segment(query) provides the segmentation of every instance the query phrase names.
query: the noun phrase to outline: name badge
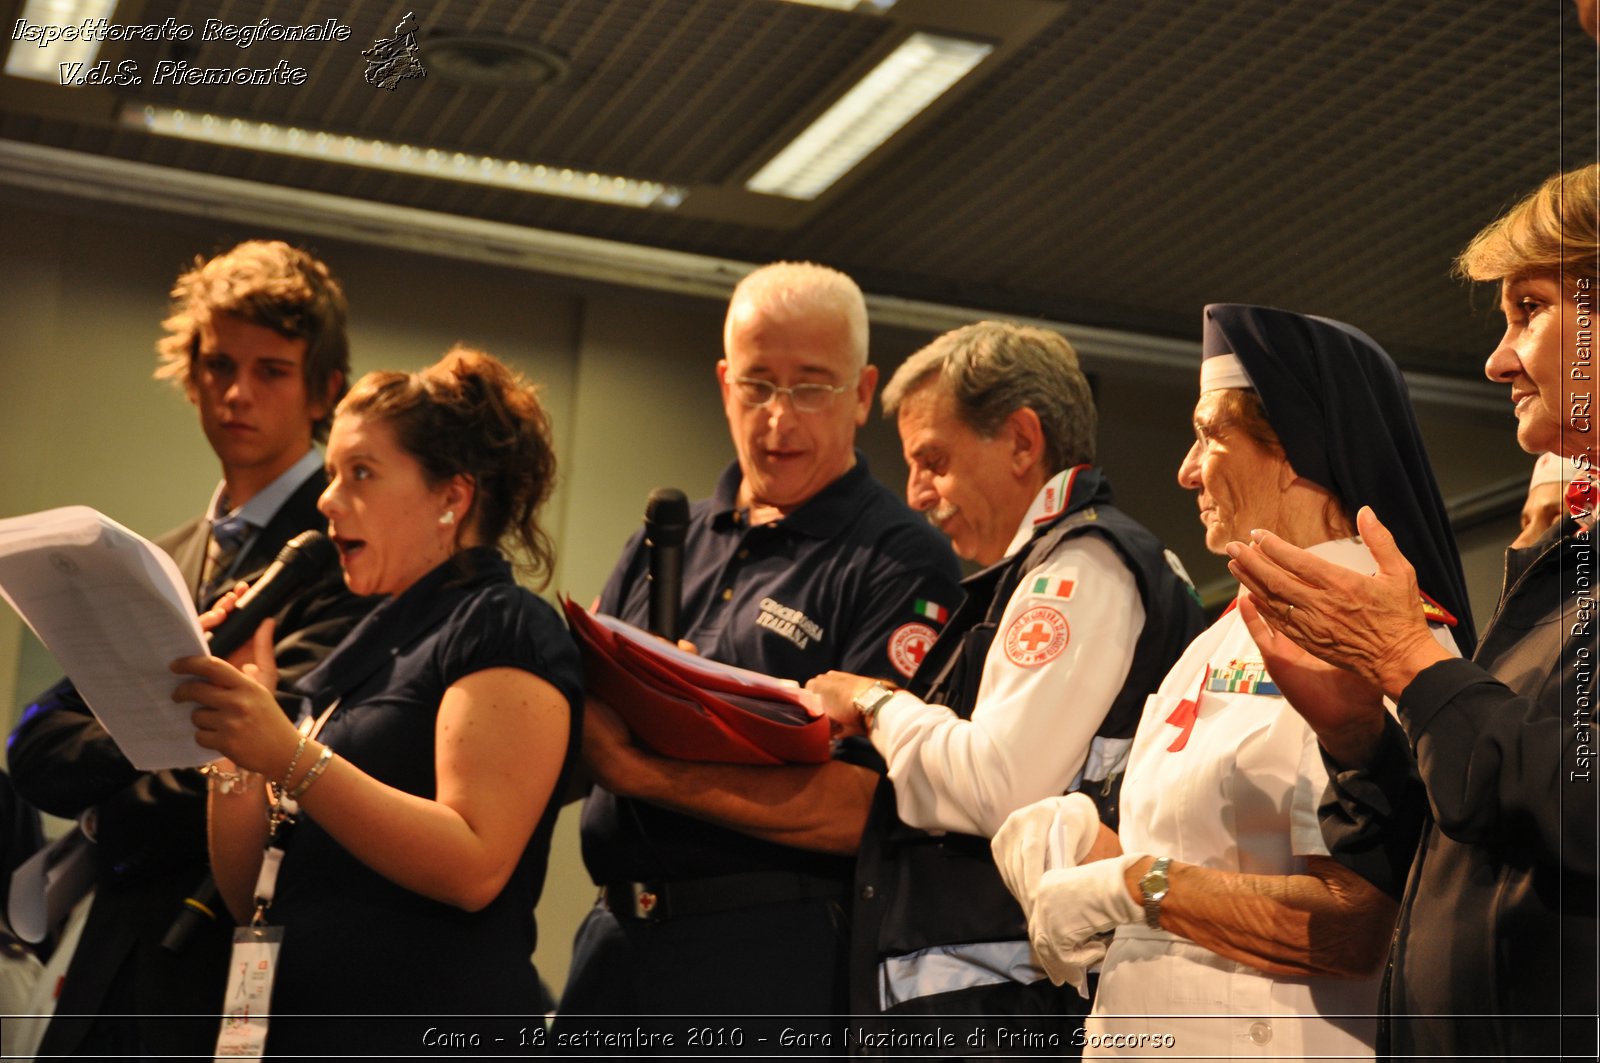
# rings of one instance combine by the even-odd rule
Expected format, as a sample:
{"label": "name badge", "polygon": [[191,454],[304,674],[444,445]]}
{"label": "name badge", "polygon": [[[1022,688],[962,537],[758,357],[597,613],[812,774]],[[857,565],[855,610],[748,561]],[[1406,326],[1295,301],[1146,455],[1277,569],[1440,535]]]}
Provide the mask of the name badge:
{"label": "name badge", "polygon": [[215,1051],[215,1060],[264,1056],[267,1037],[271,992],[284,931],[281,926],[245,926],[236,929],[225,998],[225,1007]]}

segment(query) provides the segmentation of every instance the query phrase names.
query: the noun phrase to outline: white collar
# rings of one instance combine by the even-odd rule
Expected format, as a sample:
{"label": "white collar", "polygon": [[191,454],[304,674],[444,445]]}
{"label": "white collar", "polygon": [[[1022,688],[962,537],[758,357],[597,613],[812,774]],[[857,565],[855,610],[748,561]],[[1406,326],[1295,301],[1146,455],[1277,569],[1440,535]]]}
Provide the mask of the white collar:
{"label": "white collar", "polygon": [[1078,470],[1089,466],[1077,466],[1059,472],[1050,477],[1033,499],[1003,557],[1011,557],[1030,540],[1037,525],[1060,515],[1066,508],[1071,496],[1072,485]]}

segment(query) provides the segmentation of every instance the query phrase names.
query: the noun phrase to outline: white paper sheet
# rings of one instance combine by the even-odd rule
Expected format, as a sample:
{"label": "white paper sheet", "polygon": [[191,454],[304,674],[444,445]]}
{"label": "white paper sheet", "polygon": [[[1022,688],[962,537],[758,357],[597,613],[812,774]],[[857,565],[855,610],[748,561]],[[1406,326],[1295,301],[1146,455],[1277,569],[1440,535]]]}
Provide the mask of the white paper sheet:
{"label": "white paper sheet", "polygon": [[675,662],[685,669],[705,676],[733,680],[756,695],[769,691],[783,691],[792,694],[799,685],[796,681],[776,677],[701,657],[687,652],[651,633],[605,614],[590,613],[596,622],[652,654]]}
{"label": "white paper sheet", "polygon": [[90,507],[70,506],[0,521],[0,593],[44,643],[131,763],[142,771],[198,766],[217,756],[193,742],[192,705],[172,702],[171,694],[182,678],[167,670],[172,659],[209,652],[191,600],[173,560],[153,544]]}

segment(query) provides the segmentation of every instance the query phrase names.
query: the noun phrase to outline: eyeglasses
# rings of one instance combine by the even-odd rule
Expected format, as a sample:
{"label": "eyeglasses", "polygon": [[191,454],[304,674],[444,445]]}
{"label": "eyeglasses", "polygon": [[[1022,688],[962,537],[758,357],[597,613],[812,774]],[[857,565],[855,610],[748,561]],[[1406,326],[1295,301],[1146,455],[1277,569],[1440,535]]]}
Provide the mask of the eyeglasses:
{"label": "eyeglasses", "polygon": [[1214,422],[1209,424],[1197,423],[1193,426],[1197,445],[1204,449],[1208,448],[1210,443],[1219,439],[1222,430],[1232,427],[1239,422],[1231,419]]}
{"label": "eyeglasses", "polygon": [[780,386],[763,379],[736,376],[732,381],[736,393],[741,402],[750,408],[760,408],[769,405],[780,395],[787,396],[796,411],[807,413],[823,412],[830,406],[837,395],[850,390],[851,385],[832,385],[817,383],[803,383],[788,387]]}

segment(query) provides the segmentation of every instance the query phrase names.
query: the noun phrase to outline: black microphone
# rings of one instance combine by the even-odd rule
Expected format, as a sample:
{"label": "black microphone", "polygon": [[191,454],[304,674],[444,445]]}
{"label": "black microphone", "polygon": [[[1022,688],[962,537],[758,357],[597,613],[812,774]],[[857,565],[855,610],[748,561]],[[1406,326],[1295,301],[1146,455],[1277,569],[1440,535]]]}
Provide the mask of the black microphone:
{"label": "black microphone", "polygon": [[680,616],[683,548],[688,524],[689,508],[685,493],[675,488],[658,488],[649,494],[645,515],[645,526],[649,571],[649,631],[676,643],[680,636]]}
{"label": "black microphone", "polygon": [[[278,612],[292,596],[320,578],[338,560],[338,550],[323,532],[308,529],[286,543],[274,561],[237,601],[235,607],[209,635],[209,647],[212,655],[225,657],[250,639],[262,621]],[[182,954],[201,927],[218,920],[217,910],[222,907],[214,877],[208,873],[191,892],[161,942],[161,948],[169,953]]]}
{"label": "black microphone", "polygon": [[182,954],[194,936],[201,928],[218,920],[218,910],[222,909],[220,894],[212,874],[207,874],[184,901],[184,906],[162,939],[161,948],[168,953]]}
{"label": "black microphone", "polygon": [[273,563],[246,591],[229,614],[209,635],[210,651],[215,656],[226,657],[248,641],[262,621],[279,611],[291,597],[321,577],[338,559],[337,547],[321,531],[309,530],[298,534],[284,546]]}

